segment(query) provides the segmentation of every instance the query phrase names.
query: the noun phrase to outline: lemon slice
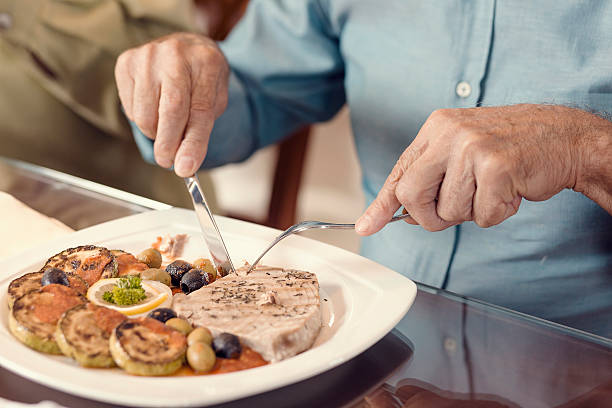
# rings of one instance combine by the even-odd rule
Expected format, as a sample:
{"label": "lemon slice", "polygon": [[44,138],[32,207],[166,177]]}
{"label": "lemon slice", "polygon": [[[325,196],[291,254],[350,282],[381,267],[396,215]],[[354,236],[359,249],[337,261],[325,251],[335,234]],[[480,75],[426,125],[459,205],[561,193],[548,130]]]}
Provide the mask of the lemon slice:
{"label": "lemon slice", "polygon": [[136,304],[123,306],[107,302],[103,298],[103,294],[107,291],[111,291],[120,279],[118,278],[101,279],[93,284],[89,289],[87,293],[87,297],[92,303],[118,311],[128,316],[135,317],[143,315],[158,307],[170,307],[172,302],[172,292],[170,288],[161,282],[149,280],[142,280],[141,283],[143,289],[145,290],[146,298],[142,301]]}

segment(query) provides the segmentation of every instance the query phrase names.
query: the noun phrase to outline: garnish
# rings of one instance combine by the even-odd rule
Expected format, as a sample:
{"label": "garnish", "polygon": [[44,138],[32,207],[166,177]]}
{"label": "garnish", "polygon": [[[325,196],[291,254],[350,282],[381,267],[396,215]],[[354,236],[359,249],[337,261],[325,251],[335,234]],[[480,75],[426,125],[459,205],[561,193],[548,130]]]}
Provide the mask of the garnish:
{"label": "garnish", "polygon": [[115,304],[124,306],[136,304],[147,298],[145,291],[142,287],[140,277],[136,275],[130,275],[119,279],[117,283],[111,291],[104,292],[102,297],[104,301]]}

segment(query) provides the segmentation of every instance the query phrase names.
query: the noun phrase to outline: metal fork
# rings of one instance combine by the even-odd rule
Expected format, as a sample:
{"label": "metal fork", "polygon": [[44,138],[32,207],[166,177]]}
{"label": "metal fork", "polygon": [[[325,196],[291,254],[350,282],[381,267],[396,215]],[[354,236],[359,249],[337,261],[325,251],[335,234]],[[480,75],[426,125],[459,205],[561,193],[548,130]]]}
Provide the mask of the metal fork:
{"label": "metal fork", "polygon": [[[282,240],[288,236],[306,231],[310,229],[354,229],[355,224],[349,224],[333,223],[317,221],[304,221],[290,227],[275,238],[272,242],[261,254],[249,268],[246,273],[247,274],[251,272],[259,262],[269,251],[273,247]],[[409,217],[410,215],[406,213],[394,216],[387,222],[389,223],[394,222]]]}

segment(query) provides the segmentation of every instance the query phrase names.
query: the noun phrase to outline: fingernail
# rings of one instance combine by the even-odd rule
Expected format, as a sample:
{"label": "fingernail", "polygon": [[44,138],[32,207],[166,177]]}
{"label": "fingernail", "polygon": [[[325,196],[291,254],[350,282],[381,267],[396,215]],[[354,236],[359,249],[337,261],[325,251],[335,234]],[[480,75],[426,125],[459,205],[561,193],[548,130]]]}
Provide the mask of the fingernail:
{"label": "fingernail", "polygon": [[356,223],[355,230],[359,233],[364,233],[368,231],[370,226],[369,218],[365,217],[361,217]]}
{"label": "fingernail", "polygon": [[193,175],[194,171],[195,161],[189,157],[182,157],[177,160],[175,165],[175,169],[176,173],[182,176],[189,176]]}

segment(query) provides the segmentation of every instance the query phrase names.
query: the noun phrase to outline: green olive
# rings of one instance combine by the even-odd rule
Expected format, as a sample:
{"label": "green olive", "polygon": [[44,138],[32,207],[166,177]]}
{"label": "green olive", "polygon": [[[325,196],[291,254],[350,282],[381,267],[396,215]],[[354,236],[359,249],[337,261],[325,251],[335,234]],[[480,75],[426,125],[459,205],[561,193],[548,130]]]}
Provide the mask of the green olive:
{"label": "green olive", "polygon": [[141,279],[153,280],[158,281],[170,287],[171,282],[171,278],[169,274],[165,270],[156,268],[152,268],[142,271],[140,274]]}
{"label": "green olive", "polygon": [[213,281],[216,280],[217,276],[217,272],[214,266],[210,260],[205,258],[200,258],[193,262],[193,266],[194,268],[202,270],[211,274],[212,274],[213,280]]}
{"label": "green olive", "polygon": [[210,346],[212,343],[213,338],[211,332],[207,328],[203,327],[196,327],[187,337],[187,343],[190,347],[194,344],[199,342],[204,343]]}
{"label": "green olive", "polygon": [[179,318],[171,318],[165,322],[166,325],[171,327],[177,330],[185,335],[188,335],[193,329],[193,328],[190,323],[183,319]]}
{"label": "green olive", "polygon": [[196,371],[204,372],[208,372],[214,367],[216,359],[215,353],[210,346],[206,344],[201,342],[197,342],[187,348],[186,356],[190,367]]}
{"label": "green olive", "polygon": [[162,257],[159,251],[153,248],[148,248],[140,253],[137,257],[138,261],[147,264],[151,268],[160,268],[162,261]]}

